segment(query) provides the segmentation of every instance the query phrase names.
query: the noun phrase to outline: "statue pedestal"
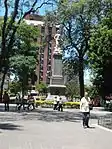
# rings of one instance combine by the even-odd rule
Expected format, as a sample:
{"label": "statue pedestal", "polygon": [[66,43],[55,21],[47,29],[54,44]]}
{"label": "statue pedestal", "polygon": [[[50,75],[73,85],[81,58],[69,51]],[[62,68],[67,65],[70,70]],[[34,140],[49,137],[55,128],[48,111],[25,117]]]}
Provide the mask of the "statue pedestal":
{"label": "statue pedestal", "polygon": [[65,93],[66,87],[65,85],[50,85],[48,86],[49,92],[48,93],[47,100],[54,100],[54,97],[58,95],[64,100],[62,101],[66,101]]}
{"label": "statue pedestal", "polygon": [[66,87],[64,84],[64,78],[62,74],[62,54],[60,53],[56,53],[54,52],[53,58],[52,73],[50,80],[50,85],[48,87],[48,95],[47,100],[53,100],[55,96],[60,95],[58,96],[62,97],[63,101],[66,101],[65,93]]}

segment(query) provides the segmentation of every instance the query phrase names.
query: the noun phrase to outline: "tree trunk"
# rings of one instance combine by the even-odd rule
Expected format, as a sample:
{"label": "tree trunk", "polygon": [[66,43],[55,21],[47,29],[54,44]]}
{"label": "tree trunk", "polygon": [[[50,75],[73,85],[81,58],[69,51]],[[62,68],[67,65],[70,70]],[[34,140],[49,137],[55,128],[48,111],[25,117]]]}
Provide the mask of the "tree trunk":
{"label": "tree trunk", "polygon": [[79,79],[80,89],[80,93],[81,99],[84,95],[84,64],[83,57],[79,57]]}
{"label": "tree trunk", "polygon": [[24,97],[24,91],[25,93],[24,85],[24,81],[22,79],[22,100]]}
{"label": "tree trunk", "polygon": [[22,77],[22,81],[21,79],[22,83],[22,97],[24,97],[25,93],[26,89],[27,91],[28,84],[28,80],[27,71],[25,75],[23,71]]}
{"label": "tree trunk", "polygon": [[8,70],[6,67],[3,73],[3,76],[1,81],[0,92],[0,100],[2,100],[3,90],[4,83],[5,81],[5,77],[7,73],[7,69]]}

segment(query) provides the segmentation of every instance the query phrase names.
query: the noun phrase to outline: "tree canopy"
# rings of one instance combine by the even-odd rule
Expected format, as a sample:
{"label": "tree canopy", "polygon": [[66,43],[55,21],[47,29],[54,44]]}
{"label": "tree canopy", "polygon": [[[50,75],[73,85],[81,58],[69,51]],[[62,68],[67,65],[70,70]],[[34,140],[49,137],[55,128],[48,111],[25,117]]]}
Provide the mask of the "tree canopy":
{"label": "tree canopy", "polygon": [[15,36],[16,38],[16,43],[15,47],[12,47],[16,49],[14,51],[13,49],[14,55],[10,57],[9,62],[10,63],[9,66],[11,70],[12,70],[14,74],[18,76],[20,83],[21,81],[23,91],[24,93],[24,91],[28,85],[28,78],[31,78],[31,74],[33,73],[36,68],[36,66],[38,63],[37,54],[38,56],[38,49],[37,38],[39,35],[39,31],[38,27],[30,26],[23,22],[19,27],[17,31]]}
{"label": "tree canopy", "polygon": [[[97,24],[92,32],[90,43],[90,47],[91,47],[89,52],[89,56],[91,68],[92,68],[95,75],[94,84],[99,88],[100,94],[103,94],[104,90],[103,91],[103,87],[106,82],[107,81],[105,77],[106,75],[107,68],[112,69],[108,66],[111,65],[112,51],[112,13],[111,9],[108,9],[108,11],[105,16],[98,25]],[[109,74],[108,75],[109,77]]]}
{"label": "tree canopy", "polygon": [[[18,43],[16,36],[18,34],[16,34],[19,27],[27,15],[37,13],[40,8],[45,5],[54,5],[52,4],[56,1],[50,0],[34,0],[30,1],[26,0],[13,0],[7,1],[9,0],[4,0],[4,1],[0,3],[0,8],[3,9],[4,9],[3,23],[1,27],[0,33],[1,39],[1,45],[0,62],[0,76],[2,72],[3,74],[1,85],[1,97],[2,99],[3,86],[5,78],[6,75],[9,70],[10,57],[14,54],[17,47],[16,48],[17,41]],[[28,48],[29,44],[29,42],[27,42],[26,45],[25,44],[22,44],[23,47],[20,48],[25,48],[25,46]],[[23,32],[25,28],[24,28],[22,32],[23,34],[26,32]],[[31,36],[30,35],[27,34],[27,37]],[[21,34],[20,33],[20,38],[21,36]],[[25,36],[22,36],[23,38]],[[25,37],[26,38],[26,35]],[[22,40],[21,41],[22,43]]]}
{"label": "tree canopy", "polygon": [[38,84],[37,83],[36,88],[39,92],[40,93],[45,93],[43,94],[47,93],[47,86],[44,82],[40,82],[40,84]]}
{"label": "tree canopy", "polygon": [[[60,6],[59,4],[58,10],[59,22],[60,20],[62,31],[61,29],[62,37],[62,47],[65,53],[67,53],[67,54],[69,58],[67,58],[69,63],[70,66],[71,64],[71,68],[75,68],[74,66],[77,62],[78,66],[76,70],[78,74],[79,78],[80,88],[80,95],[81,97],[84,96],[84,66],[86,58],[87,53],[86,53],[89,49],[90,30],[91,28],[91,14],[88,13],[89,9],[89,8],[88,4],[86,0],[77,1],[73,1],[65,0],[64,1],[60,1]],[[75,69],[74,70],[75,72]]]}

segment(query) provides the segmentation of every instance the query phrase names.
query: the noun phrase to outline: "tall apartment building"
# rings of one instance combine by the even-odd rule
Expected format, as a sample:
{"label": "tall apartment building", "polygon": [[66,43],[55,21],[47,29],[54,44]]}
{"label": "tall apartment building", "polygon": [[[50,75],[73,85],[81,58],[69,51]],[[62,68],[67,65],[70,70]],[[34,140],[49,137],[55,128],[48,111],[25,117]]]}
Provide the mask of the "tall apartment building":
{"label": "tall apartment building", "polygon": [[43,21],[43,17],[38,15],[36,15],[32,14],[34,15],[29,15],[25,18],[26,22],[28,25],[32,25],[37,26],[40,30],[41,33],[37,40],[37,41],[40,45],[38,56],[39,64],[37,66],[36,71],[37,81],[38,83],[42,81],[47,84],[51,83],[50,82],[50,79],[52,67],[53,53],[55,45],[54,35],[56,34],[57,30],[59,30],[59,26],[57,24],[57,26],[55,25],[47,24]]}

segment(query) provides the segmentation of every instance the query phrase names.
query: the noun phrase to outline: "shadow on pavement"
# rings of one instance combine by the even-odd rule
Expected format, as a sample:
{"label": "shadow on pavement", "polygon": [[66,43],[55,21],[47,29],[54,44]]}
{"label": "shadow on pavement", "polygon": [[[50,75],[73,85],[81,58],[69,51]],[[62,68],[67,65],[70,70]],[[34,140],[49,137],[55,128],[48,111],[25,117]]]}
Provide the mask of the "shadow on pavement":
{"label": "shadow on pavement", "polygon": [[81,119],[81,114],[79,113],[69,112],[65,112],[51,111],[43,110],[45,111],[38,110],[38,115],[37,119],[42,121],[53,122],[53,121],[56,122],[66,121],[73,122],[79,122]]}
{"label": "shadow on pavement", "polygon": [[0,123],[0,129],[5,130],[22,130],[20,128],[21,126],[20,125],[16,125],[11,123]]}
{"label": "shadow on pavement", "polygon": [[[0,121],[5,122],[12,121],[27,120],[38,120],[48,122],[61,122],[65,121],[70,122],[80,122],[82,119],[82,114],[78,111],[77,110],[71,111],[65,111],[61,112],[57,111],[53,111],[52,109],[47,109],[41,108],[43,109],[36,109],[33,111],[19,111],[21,112],[17,111],[14,111],[12,110],[8,112],[0,112]],[[91,119],[98,119],[98,116],[95,114],[91,114]]]}
{"label": "shadow on pavement", "polygon": [[91,126],[87,129],[95,129],[96,127]]}

